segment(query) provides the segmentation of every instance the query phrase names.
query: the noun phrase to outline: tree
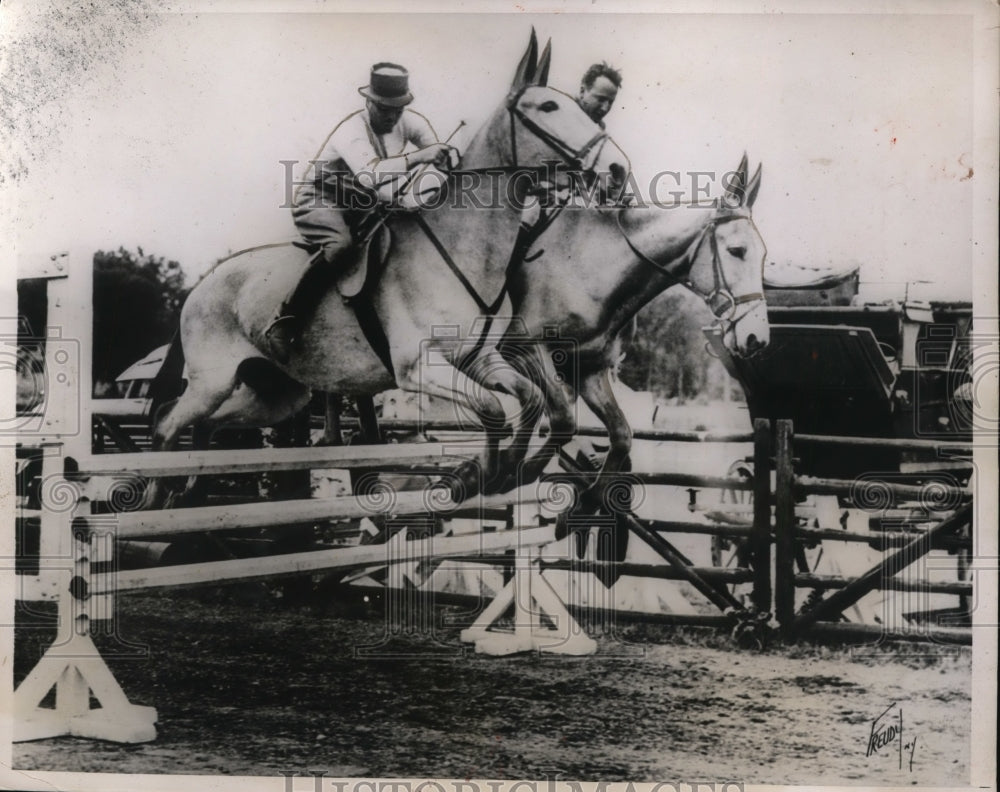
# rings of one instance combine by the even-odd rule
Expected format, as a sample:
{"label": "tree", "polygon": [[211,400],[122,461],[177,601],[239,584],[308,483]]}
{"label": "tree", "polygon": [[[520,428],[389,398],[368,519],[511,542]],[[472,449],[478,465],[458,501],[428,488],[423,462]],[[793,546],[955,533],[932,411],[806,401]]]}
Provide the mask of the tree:
{"label": "tree", "polygon": [[93,377],[96,391],[105,388],[127,367],[157,347],[170,341],[177,328],[181,307],[187,294],[184,274],[177,262],[145,253],[140,246],[135,254],[120,247],[116,252],[97,251],[94,257],[94,330]]}
{"label": "tree", "polygon": [[632,342],[625,347],[626,354],[619,371],[620,380],[633,389],[653,392],[657,397],[683,400],[696,397],[705,390],[711,358],[706,349],[706,340],[701,328],[712,322],[712,315],[700,300],[685,292],[667,292],[655,299],[637,315],[638,329]]}

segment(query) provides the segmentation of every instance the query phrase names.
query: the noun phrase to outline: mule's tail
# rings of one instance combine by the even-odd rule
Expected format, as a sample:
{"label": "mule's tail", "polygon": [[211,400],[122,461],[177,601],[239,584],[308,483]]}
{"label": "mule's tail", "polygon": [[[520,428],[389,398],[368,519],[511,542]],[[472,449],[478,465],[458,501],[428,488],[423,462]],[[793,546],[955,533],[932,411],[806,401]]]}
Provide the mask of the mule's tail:
{"label": "mule's tail", "polygon": [[183,375],[185,360],[179,329],[170,341],[163,363],[151,383],[148,395],[150,400],[149,413],[150,434],[155,438],[157,420],[162,407],[178,398],[184,390],[185,386]]}

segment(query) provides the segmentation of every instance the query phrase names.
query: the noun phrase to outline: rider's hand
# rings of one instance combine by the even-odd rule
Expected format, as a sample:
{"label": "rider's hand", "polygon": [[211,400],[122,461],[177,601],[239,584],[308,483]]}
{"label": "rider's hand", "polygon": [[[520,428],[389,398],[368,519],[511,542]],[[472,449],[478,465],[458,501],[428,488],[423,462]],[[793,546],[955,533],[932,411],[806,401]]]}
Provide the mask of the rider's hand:
{"label": "rider's hand", "polygon": [[459,152],[456,148],[449,146],[447,151],[447,155],[444,163],[438,167],[446,171],[457,169],[459,167],[461,160],[461,156]]}
{"label": "rider's hand", "polygon": [[427,163],[432,164],[443,170],[447,170],[453,168],[453,162],[457,166],[458,153],[454,148],[445,143],[435,143],[410,155],[410,162]]}
{"label": "rider's hand", "polygon": [[441,143],[434,143],[413,153],[409,157],[411,163],[422,164],[436,164],[439,159],[443,157],[449,148],[447,144]]}

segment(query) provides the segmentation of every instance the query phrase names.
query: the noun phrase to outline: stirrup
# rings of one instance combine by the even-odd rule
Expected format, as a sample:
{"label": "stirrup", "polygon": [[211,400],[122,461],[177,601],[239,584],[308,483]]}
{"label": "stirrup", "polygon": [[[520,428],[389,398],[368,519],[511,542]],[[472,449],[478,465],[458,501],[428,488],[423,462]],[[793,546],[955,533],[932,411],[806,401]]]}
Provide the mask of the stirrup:
{"label": "stirrup", "polygon": [[282,325],[286,325],[289,323],[294,321],[296,317],[291,314],[281,314],[272,319],[265,329],[263,334],[265,339],[270,339],[272,333]]}

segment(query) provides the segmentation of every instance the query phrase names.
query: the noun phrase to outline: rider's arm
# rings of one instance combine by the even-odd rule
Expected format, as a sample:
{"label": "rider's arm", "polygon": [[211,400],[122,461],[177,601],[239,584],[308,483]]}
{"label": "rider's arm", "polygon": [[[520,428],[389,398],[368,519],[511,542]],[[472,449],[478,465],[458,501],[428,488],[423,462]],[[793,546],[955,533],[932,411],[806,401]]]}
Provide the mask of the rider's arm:
{"label": "rider's arm", "polygon": [[416,122],[409,123],[400,130],[406,141],[414,145],[427,144],[415,151],[388,157],[380,157],[374,140],[362,118],[355,116],[342,123],[334,133],[321,158],[339,157],[365,187],[374,188],[384,200],[391,200],[396,190],[405,180],[408,170],[425,162],[434,162],[448,157],[449,146],[437,142],[429,123],[417,114],[404,113],[404,119],[409,115],[415,116]]}
{"label": "rider's arm", "polygon": [[408,109],[403,112],[399,122],[399,129],[402,134],[406,147],[413,147],[417,150],[406,152],[407,164],[411,167],[426,161],[432,161],[434,156],[429,156],[423,151],[438,143],[438,138],[427,118],[413,110]]}
{"label": "rider's arm", "polygon": [[360,113],[348,118],[334,131],[320,159],[341,158],[351,173],[364,182],[369,187],[379,188],[405,176],[407,165],[405,155],[386,157],[380,157],[376,143]]}
{"label": "rider's arm", "polygon": [[440,142],[428,119],[415,111],[407,109],[403,114],[399,122],[401,131],[406,143],[418,149],[405,154],[407,169],[425,163],[433,163],[443,168],[452,167],[457,159],[453,162],[449,153],[453,148],[447,144]]}

